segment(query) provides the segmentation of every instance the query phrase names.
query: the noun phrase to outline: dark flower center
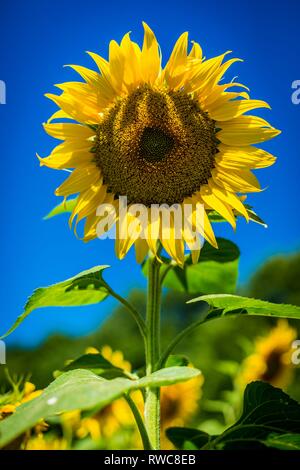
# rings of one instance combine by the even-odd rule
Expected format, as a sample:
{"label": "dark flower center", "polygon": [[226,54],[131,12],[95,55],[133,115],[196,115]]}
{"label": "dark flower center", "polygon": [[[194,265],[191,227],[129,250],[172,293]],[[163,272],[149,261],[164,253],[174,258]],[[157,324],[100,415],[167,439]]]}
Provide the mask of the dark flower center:
{"label": "dark flower center", "polygon": [[155,162],[163,160],[166,155],[170,153],[174,145],[174,139],[159,128],[146,127],[143,132],[141,137],[140,144],[140,153],[147,161],[151,162]]}
{"label": "dark flower center", "polygon": [[214,121],[201,109],[198,100],[183,91],[168,91],[152,88],[146,84],[135,90],[129,95],[119,100],[103,114],[103,119],[97,129],[96,144],[93,150],[95,162],[103,176],[103,182],[115,196],[127,196],[129,203],[137,203],[149,206],[153,204],[172,204],[179,203],[196,192],[209,181],[215,162],[215,157],[218,150],[217,130]]}

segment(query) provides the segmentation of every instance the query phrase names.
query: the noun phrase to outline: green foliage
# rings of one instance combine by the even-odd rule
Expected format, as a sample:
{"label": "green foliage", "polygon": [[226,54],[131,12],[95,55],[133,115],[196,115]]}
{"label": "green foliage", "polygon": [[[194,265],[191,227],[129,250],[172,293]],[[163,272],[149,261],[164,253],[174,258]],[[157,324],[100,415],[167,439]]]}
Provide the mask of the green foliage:
{"label": "green foliage", "polygon": [[191,379],[199,375],[200,371],[196,369],[188,367],[169,367],[155,372],[148,376],[135,380],[130,380],[126,378],[116,378],[111,380],[107,380],[94,374],[94,373],[88,370],[78,369],[67,372],[60,376],[45,389],[42,395],[19,406],[14,414],[0,422],[0,448],[4,446],[38,423],[42,419],[46,419],[56,414],[77,409],[84,410],[95,409],[99,410],[123,395],[133,390],[141,389],[147,387],[159,387],[173,384]]}
{"label": "green foliage", "polygon": [[227,429],[220,435],[216,436],[212,436],[196,429],[176,428],[171,428],[167,430],[167,436],[176,447],[180,449],[207,449],[211,450],[244,449],[259,449],[269,447],[288,450],[289,449],[300,449],[300,404],[298,403],[281,390],[263,382],[253,382],[246,387],[244,398],[244,405],[242,414],[240,418],[234,425]]}
{"label": "green foliage", "polygon": [[[202,248],[198,264],[193,264],[190,256],[188,256],[183,269],[172,263],[169,259],[164,259],[165,263],[162,268],[162,272],[166,271],[163,286],[179,292],[185,292],[189,294],[210,293],[215,293],[219,292],[228,293],[233,293],[236,289],[240,252],[237,246],[232,242],[223,238],[217,238],[219,249],[212,247],[209,243],[205,242]],[[148,260],[143,265],[143,272],[147,274]]]}
{"label": "green foliage", "polygon": [[[236,290],[239,255],[239,250],[235,244],[219,237],[219,251],[205,243],[198,263],[194,266],[188,256],[183,270],[166,259],[161,269],[164,285],[172,291],[164,299],[162,331],[162,351],[178,332],[182,332],[191,322],[202,323],[200,336],[189,329],[188,342],[183,338],[182,349],[196,366],[204,370],[205,388],[201,405],[201,430],[190,428],[168,430],[169,437],[178,448],[191,449],[222,449],[257,448],[300,449],[299,405],[280,390],[261,383],[254,383],[246,388],[243,415],[233,426],[241,406],[241,393],[235,388],[234,381],[240,370],[239,361],[245,358],[244,345],[252,343],[240,334],[243,316],[261,317],[260,325],[268,325],[269,319],[282,318],[300,319],[300,307],[230,294]],[[61,348],[61,338],[56,339],[57,347],[49,344],[43,355],[38,354],[41,368],[48,369],[48,374],[56,368],[56,380],[38,397],[18,407],[16,413],[0,421],[0,446],[5,446],[44,418],[52,423],[59,419],[57,415],[65,411],[78,409],[92,415],[112,401],[137,389],[169,385],[195,377],[200,372],[187,366],[190,360],[181,354],[169,356],[165,368],[149,376],[138,378],[144,375],[143,345],[138,336],[136,326],[120,308],[117,313],[102,326],[101,331],[76,341],[65,340],[66,347]],[[14,330],[30,312],[38,308],[50,306],[77,306],[101,302],[112,292],[101,276],[106,266],[98,266],[67,280],[35,291],[26,304],[24,312],[7,334]],[[63,360],[78,356],[78,342],[81,348],[108,344],[114,349],[123,350],[135,369],[140,370],[138,375],[128,373],[113,365],[100,354],[85,354],[70,362],[61,370]],[[145,311],[143,295],[137,293],[132,304],[138,304],[138,311]],[[206,320],[231,316],[235,319],[211,325]],[[22,372],[33,365],[26,355],[21,352],[23,363]],[[296,293],[297,280],[290,274],[287,290],[292,287]],[[247,336],[251,319],[257,337],[258,320],[252,318],[247,321]],[[51,355],[50,360],[60,362],[58,366],[45,366]],[[199,309],[201,304],[206,311],[200,319]],[[189,300],[193,294],[204,294],[208,294]],[[273,269],[267,271],[267,275],[272,277]],[[142,268],[147,273],[147,261]],[[44,378],[44,383],[49,383],[49,378]],[[180,304],[188,299],[188,304]],[[272,294],[268,290],[266,297]],[[51,354],[54,348],[57,354]]]}
{"label": "green foliage", "polygon": [[200,302],[206,302],[215,309],[210,312],[206,317],[204,321],[221,317],[228,315],[241,315],[239,314],[247,315],[266,316],[284,318],[289,318],[300,319],[300,307],[298,306],[282,304],[277,304],[261,300],[245,297],[234,295],[224,294],[216,294],[214,295],[205,295],[191,300],[187,303]]}
{"label": "green foliage", "polygon": [[[266,223],[258,216],[250,205],[246,204],[245,205],[249,218],[249,220],[254,222],[265,227],[267,227]],[[222,217],[218,212],[212,210],[212,211],[209,212],[209,218],[212,223],[228,222],[227,221],[227,220]],[[240,215],[236,215],[236,219],[238,216]]]}
{"label": "green foliage", "polygon": [[96,266],[96,267],[86,270],[71,278],[53,285],[36,289],[26,303],[23,314],[18,317],[15,323],[0,339],[4,338],[14,331],[32,311],[38,308],[54,306],[65,307],[89,305],[101,302],[107,297],[109,293],[102,277],[102,272],[109,266]]}
{"label": "green foliage", "polygon": [[188,366],[189,362],[189,360],[186,356],[180,355],[170,355],[167,360],[165,366],[165,367],[184,366]]}
{"label": "green foliage", "polygon": [[260,269],[253,275],[247,288],[247,292],[249,296],[278,303],[286,303],[296,305],[300,305],[300,252],[292,255],[278,256],[272,258],[260,267]]}

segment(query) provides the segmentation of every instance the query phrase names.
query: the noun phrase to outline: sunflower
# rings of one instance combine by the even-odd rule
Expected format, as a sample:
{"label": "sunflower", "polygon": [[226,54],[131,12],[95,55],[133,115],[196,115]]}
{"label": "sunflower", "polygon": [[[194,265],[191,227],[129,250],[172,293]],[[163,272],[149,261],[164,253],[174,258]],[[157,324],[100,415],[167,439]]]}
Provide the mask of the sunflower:
{"label": "sunflower", "polygon": [[64,438],[48,435],[42,434],[44,433],[39,433],[38,435],[30,438],[22,449],[32,451],[36,451],[36,450],[40,451],[45,450],[45,451],[60,450],[68,450],[68,443]]}
{"label": "sunflower", "polygon": [[18,406],[35,398],[42,394],[43,390],[37,390],[34,384],[28,381],[25,381],[21,390],[19,390],[19,384],[14,384],[14,391],[10,392],[4,396],[4,402],[0,406],[0,420],[14,413]]}
{"label": "sunflower", "polygon": [[[72,432],[77,438],[82,439],[89,436],[96,442],[102,438],[106,439],[110,438],[120,430],[124,426],[134,427],[135,425],[131,410],[124,399],[120,398],[108,405],[92,416],[82,417],[80,410],[76,410],[62,414],[62,425],[67,432]],[[122,369],[127,372],[131,372],[131,364],[125,360],[122,351],[113,351],[108,345],[104,345],[100,351],[92,346],[86,349],[86,354],[102,354],[104,358],[111,362],[114,366]]]}
{"label": "sunflower", "polygon": [[[81,66],[70,65],[84,79],[56,85],[63,92],[59,95],[46,94],[59,108],[44,126],[47,133],[62,141],[47,158],[39,158],[41,164],[51,168],[72,170],[68,178],[56,189],[55,194],[66,198],[73,194],[77,196],[70,219],[70,225],[85,220],[83,239],[87,241],[103,235],[116,225],[116,251],[119,258],[123,258],[131,247],[135,245],[137,261],[141,262],[150,250],[156,255],[160,241],[164,249],[179,265],[183,265],[186,247],[191,251],[193,262],[197,262],[201,247],[200,238],[204,237],[213,247],[218,246],[208,215],[210,211],[216,211],[235,228],[237,214],[249,219],[247,210],[243,203],[245,193],[261,191],[259,182],[251,170],[266,167],[274,163],[275,156],[253,146],[274,137],[280,133],[263,118],[243,113],[259,108],[270,108],[265,101],[250,99],[245,86],[237,82],[220,83],[225,73],[238,58],[226,59],[228,52],[207,60],[203,58],[200,45],[194,41],[188,51],[188,32],[179,37],[164,68],[158,42],[152,30],[144,23],[144,38],[142,47],[131,40],[128,32],[119,44],[114,40],[109,43],[109,61],[95,53],[89,52],[97,67],[97,72]],[[191,207],[189,214],[183,217],[189,222],[177,228],[173,208],[183,211],[186,206]],[[126,215],[121,218],[118,203],[122,198],[126,198]],[[142,222],[139,212],[141,204],[146,209]],[[163,207],[167,213],[169,226],[165,221]],[[196,217],[200,205],[203,209],[200,217]],[[104,211],[96,211],[100,204]]]}
{"label": "sunflower", "polygon": [[168,386],[162,387],[160,395],[161,403],[161,441],[163,449],[172,449],[174,448],[166,436],[165,431],[170,427],[183,427],[191,420],[197,411],[199,406],[199,401],[202,395],[202,386],[205,381],[202,374],[188,381]]}
{"label": "sunflower", "polygon": [[[124,429],[131,430],[131,435],[130,444],[133,449],[142,449],[142,442],[139,434],[136,429],[134,417],[128,404],[123,397],[111,403],[93,416],[86,417],[82,417],[80,410],[71,411],[63,414],[62,419],[62,423],[65,430],[73,433],[75,437],[80,439],[90,436],[96,442],[102,438],[106,439],[110,439],[118,433],[122,433]],[[165,386],[161,388],[161,438],[163,449],[173,448],[170,442],[166,437],[165,432],[167,428],[174,426],[182,426],[190,420],[198,409],[198,403],[201,397],[204,378],[200,375],[186,382]],[[104,358],[111,362],[114,366],[122,369],[126,372],[132,373],[132,365],[124,357],[123,352],[116,350],[112,350],[111,346],[105,345],[99,350],[93,347],[89,347],[85,352],[91,354],[102,354]],[[131,392],[131,397],[142,415],[144,412],[144,399],[140,390]]]}
{"label": "sunflower", "polygon": [[256,380],[264,381],[281,388],[287,387],[291,381],[293,373],[293,367],[291,359],[292,349],[292,342],[297,338],[297,331],[293,328],[284,320],[280,320],[275,328],[274,327],[266,337],[256,339],[254,352],[244,360],[241,372],[237,379],[239,385],[243,388],[249,383]]}

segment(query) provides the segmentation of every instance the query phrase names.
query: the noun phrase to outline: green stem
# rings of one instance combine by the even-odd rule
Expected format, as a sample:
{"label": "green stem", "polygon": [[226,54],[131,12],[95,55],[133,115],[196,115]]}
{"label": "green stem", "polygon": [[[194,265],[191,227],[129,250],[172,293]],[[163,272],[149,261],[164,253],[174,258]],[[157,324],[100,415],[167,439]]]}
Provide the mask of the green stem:
{"label": "green stem", "polygon": [[146,342],[146,326],[145,322],[143,318],[137,310],[125,299],[114,291],[110,286],[105,283],[105,286],[111,295],[123,305],[125,306],[128,311],[129,311],[136,322],[142,336],[145,342]]}
{"label": "green stem", "polygon": [[[148,290],[147,301],[146,324],[147,331],[146,348],[146,374],[149,375],[156,370],[156,365],[160,356],[160,311],[161,295],[160,268],[161,264],[154,257],[150,257],[148,265]],[[159,450],[160,446],[160,388],[149,388],[146,390],[145,413],[145,421],[148,434],[153,449]]]}
{"label": "green stem", "polygon": [[171,261],[170,263],[165,269],[162,273],[160,279],[160,283],[162,287],[164,282],[164,281],[168,273],[173,267],[173,265]]}
{"label": "green stem", "polygon": [[138,409],[135,403],[132,399],[128,393],[125,397],[125,398],[127,402],[130,407],[135,419],[143,444],[144,449],[147,450],[153,450],[148,435],[144,422]]}

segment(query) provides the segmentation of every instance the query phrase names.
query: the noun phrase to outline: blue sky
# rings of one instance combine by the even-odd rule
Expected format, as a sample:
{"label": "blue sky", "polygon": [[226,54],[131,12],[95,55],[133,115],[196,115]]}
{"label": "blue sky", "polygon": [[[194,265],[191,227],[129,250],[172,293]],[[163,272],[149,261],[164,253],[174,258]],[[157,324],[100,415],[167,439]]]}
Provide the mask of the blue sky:
{"label": "blue sky", "polygon": [[[240,1],[172,1],[132,2],[88,0],[81,2],[67,0],[19,1],[2,3],[0,7],[1,26],[0,35],[0,79],[6,82],[7,104],[0,105],[1,197],[1,294],[0,333],[4,332],[21,312],[25,301],[34,288],[56,282],[98,264],[112,265],[105,278],[124,296],[130,289],[146,286],[132,251],[122,263],[115,259],[112,241],[96,241],[86,244],[77,240],[68,228],[66,218],[58,217],[49,221],[42,221],[43,217],[58,201],[53,192],[65,175],[52,170],[40,169],[34,152],[47,156],[54,143],[44,132],[41,125],[56,108],[44,95],[54,91],[53,84],[75,79],[75,74],[68,68],[62,68],[64,64],[93,65],[85,50],[94,51],[106,56],[109,39],[119,39],[130,30],[134,39],[141,41],[143,19],[155,30],[166,59],[179,33],[188,30],[191,38],[201,43],[207,58],[232,49],[235,56],[243,58],[245,62],[236,64],[227,76],[228,80],[237,75],[240,81],[250,87],[252,97],[268,101],[273,109],[261,114],[282,130],[282,134],[264,147],[278,156],[278,162],[272,168],[260,171],[259,176],[265,191],[250,197],[249,201],[270,226],[267,230],[254,224],[239,223],[235,235],[229,227],[222,227],[222,234],[238,243],[242,253],[240,273],[240,282],[245,282],[253,270],[268,256],[279,253],[290,252],[299,248],[299,129],[300,107],[291,103],[291,83],[300,78],[299,60],[300,48],[298,27],[300,4],[297,0],[292,0],[282,3],[264,0]],[[115,304],[112,300],[100,305],[74,309],[48,309],[34,312],[6,342],[13,344],[32,345],[40,341],[49,333],[58,331],[73,334],[85,334],[97,327]]]}

